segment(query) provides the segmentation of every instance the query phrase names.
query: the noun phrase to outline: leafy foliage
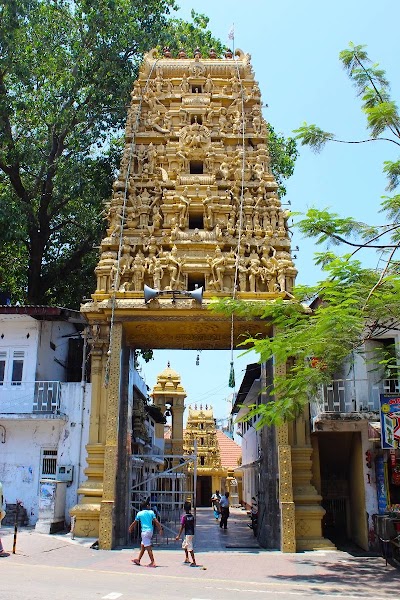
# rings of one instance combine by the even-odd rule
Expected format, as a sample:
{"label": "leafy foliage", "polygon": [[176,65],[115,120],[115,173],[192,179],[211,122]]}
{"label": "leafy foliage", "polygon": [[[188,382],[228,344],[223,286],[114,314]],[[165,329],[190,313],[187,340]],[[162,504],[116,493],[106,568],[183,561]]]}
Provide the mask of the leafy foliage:
{"label": "leafy foliage", "polygon": [[289,178],[294,173],[294,167],[298,154],[296,142],[292,137],[286,138],[281,134],[277,134],[271,124],[268,124],[268,148],[271,161],[271,170],[279,186],[278,193],[282,198],[286,193],[286,188],[284,184],[284,180]]}
{"label": "leafy foliage", "polygon": [[[400,291],[399,262],[394,258],[400,242],[400,195],[396,194],[392,197],[385,196],[382,200],[381,211],[387,218],[382,225],[369,225],[351,217],[343,217],[326,209],[311,208],[298,224],[303,234],[316,239],[317,244],[340,246],[344,244],[354,249],[352,253],[338,256],[330,248],[316,255],[316,263],[322,266],[326,277],[315,286],[296,286],[293,300],[279,300],[250,304],[242,301],[226,300],[216,301],[213,308],[224,313],[266,319],[272,323],[274,334],[272,338],[252,337],[242,343],[259,354],[261,362],[273,358],[275,366],[285,365],[287,376],[280,376],[277,368],[270,393],[273,399],[265,405],[252,406],[245,419],[259,414],[258,427],[296,418],[310,398],[318,396],[321,385],[330,381],[352,353],[364,352],[364,341],[379,336],[399,327],[400,307]],[[362,109],[367,118],[368,139],[356,141],[339,140],[331,133],[305,123],[295,131],[297,139],[315,151],[320,151],[327,142],[360,143],[384,140],[400,146],[400,120],[396,103],[391,98],[385,72],[370,61],[365,46],[350,44],[349,48],[340,53],[340,59],[362,102]],[[378,249],[386,253],[386,264],[379,272],[365,268],[353,256],[362,248]],[[393,192],[400,182],[400,160],[384,162],[384,171],[388,177],[388,189]],[[397,361],[393,351],[379,356],[379,365],[392,369]]]}
{"label": "leafy foliage", "polygon": [[183,40],[191,48],[213,46],[220,52],[222,46],[207,30],[207,17],[193,13],[194,23],[168,18],[175,6],[174,0],[149,0],[145,2],[130,0],[98,0],[94,3],[87,0],[0,0],[0,248],[9,268],[3,270],[1,287],[13,291],[13,301],[41,304],[58,304],[78,307],[81,299],[88,296],[94,288],[93,270],[97,260],[97,246],[104,228],[103,203],[109,198],[121,150],[112,140],[123,129],[130,90],[144,52],[169,40],[180,46]]}
{"label": "leafy foliage", "polygon": [[188,56],[193,56],[194,50],[198,48],[204,57],[207,57],[210,49],[213,48],[220,57],[223,53],[224,47],[220,40],[215,39],[212,34],[208,29],[209,18],[203,14],[197,13],[192,9],[191,13],[192,23],[180,19],[172,18],[169,23],[169,28],[163,31],[159,42],[157,46],[160,50],[165,46],[169,47],[173,56],[176,56],[179,50],[183,48],[187,53]]}

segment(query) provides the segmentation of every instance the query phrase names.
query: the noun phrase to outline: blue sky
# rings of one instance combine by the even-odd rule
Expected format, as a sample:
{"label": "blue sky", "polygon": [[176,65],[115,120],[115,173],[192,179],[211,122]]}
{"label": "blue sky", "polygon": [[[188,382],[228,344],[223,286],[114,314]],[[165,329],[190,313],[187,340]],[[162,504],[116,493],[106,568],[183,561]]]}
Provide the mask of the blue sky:
{"label": "blue sky", "polygon": [[[358,0],[327,2],[312,0],[259,0],[203,1],[178,0],[180,17],[189,19],[191,9],[209,16],[212,33],[228,43],[228,33],[234,22],[235,46],[252,55],[253,68],[261,90],[263,102],[268,104],[263,114],[276,130],[288,136],[305,121],[335,133],[339,139],[357,140],[366,138],[365,120],[353,87],[338,59],[339,52],[351,41],[357,44],[366,44],[370,58],[382,66],[391,82],[392,97],[396,100],[400,95],[400,80],[398,76],[400,3],[395,0],[381,0],[378,4]],[[384,222],[379,212],[380,197],[385,195],[386,182],[382,172],[383,160],[393,160],[397,157],[395,145],[384,142],[352,145],[330,144],[316,156],[307,148],[301,148],[294,175],[286,185],[292,211],[305,212],[309,206],[329,207],[340,214],[373,223]],[[149,388],[154,385],[157,373],[164,369],[169,358],[174,369],[181,373],[183,384],[188,393],[187,403],[202,402],[212,404],[218,417],[226,416],[229,403],[225,399],[231,391],[228,385],[230,354],[226,352],[201,352],[199,367],[195,366],[196,352],[157,351],[155,360],[142,368]],[[312,240],[303,240],[295,230],[292,243],[299,246],[296,263],[299,272],[297,283],[313,284],[319,279],[320,273],[313,263],[313,253],[319,250]],[[248,357],[235,361],[236,383],[240,384]],[[378,265],[378,255],[364,257],[372,267]]]}

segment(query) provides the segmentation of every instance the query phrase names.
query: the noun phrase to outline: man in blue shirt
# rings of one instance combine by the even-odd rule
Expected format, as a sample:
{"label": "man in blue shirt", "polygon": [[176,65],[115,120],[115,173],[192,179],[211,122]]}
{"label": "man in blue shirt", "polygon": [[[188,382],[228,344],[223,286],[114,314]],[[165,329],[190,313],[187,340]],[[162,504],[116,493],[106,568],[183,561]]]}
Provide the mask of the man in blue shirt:
{"label": "man in blue shirt", "polygon": [[141,504],[141,510],[137,513],[136,517],[129,527],[129,532],[132,533],[139,522],[141,526],[141,549],[138,558],[132,561],[135,565],[140,566],[140,561],[146,549],[151,562],[146,566],[151,567],[156,567],[156,566],[152,549],[152,538],[155,524],[161,534],[163,530],[162,526],[156,518],[154,512],[150,508],[150,501],[148,500]]}
{"label": "man in blue shirt", "polygon": [[221,517],[220,524],[220,528],[224,528],[225,531],[227,528],[227,522],[229,515],[229,492],[225,492],[224,496],[221,497],[220,502]]}

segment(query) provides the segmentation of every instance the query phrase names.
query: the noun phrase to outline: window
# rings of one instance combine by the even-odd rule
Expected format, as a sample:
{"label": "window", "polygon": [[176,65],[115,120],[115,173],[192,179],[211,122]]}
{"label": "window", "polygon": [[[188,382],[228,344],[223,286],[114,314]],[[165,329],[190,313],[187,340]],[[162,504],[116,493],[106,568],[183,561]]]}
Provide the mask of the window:
{"label": "window", "polygon": [[57,470],[57,449],[42,449],[41,466],[41,478],[55,479]]}
{"label": "window", "polygon": [[204,290],[205,286],[205,280],[204,275],[200,274],[188,274],[188,283],[187,287],[188,291],[193,291],[196,289],[203,287]]}
{"label": "window", "polygon": [[12,372],[11,381],[12,385],[20,385],[22,381],[23,370],[24,356],[24,351],[14,351],[13,354],[12,368]]}
{"label": "window", "polygon": [[5,377],[6,363],[7,353],[4,351],[0,351],[0,385],[4,384]]}
{"label": "window", "polygon": [[203,214],[194,213],[189,213],[189,229],[199,229],[203,230],[204,228]]}
{"label": "window", "polygon": [[21,385],[23,378],[24,372],[25,350],[15,350],[7,348],[0,350],[0,386],[7,384],[16,385]]}
{"label": "window", "polygon": [[203,167],[204,169],[203,163],[204,162],[200,161],[191,160],[190,163],[190,174],[203,174]]}

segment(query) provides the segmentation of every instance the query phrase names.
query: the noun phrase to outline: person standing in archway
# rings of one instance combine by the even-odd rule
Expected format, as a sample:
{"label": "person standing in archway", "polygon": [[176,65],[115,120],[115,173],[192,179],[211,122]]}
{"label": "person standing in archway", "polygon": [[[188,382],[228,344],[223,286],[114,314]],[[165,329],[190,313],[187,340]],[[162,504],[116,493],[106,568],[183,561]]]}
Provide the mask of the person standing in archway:
{"label": "person standing in archway", "polygon": [[220,524],[220,528],[224,528],[225,531],[227,528],[227,523],[229,516],[229,492],[225,492],[224,496],[221,497],[220,502],[221,517]]}
{"label": "person standing in archway", "polygon": [[220,515],[220,502],[221,496],[219,492],[219,490],[216,490],[214,494],[211,497],[211,501],[213,509],[215,519],[218,520]]}

